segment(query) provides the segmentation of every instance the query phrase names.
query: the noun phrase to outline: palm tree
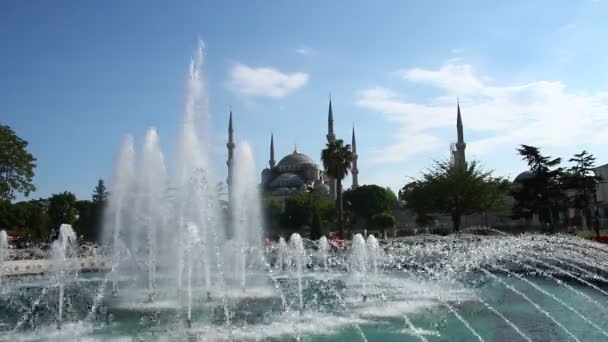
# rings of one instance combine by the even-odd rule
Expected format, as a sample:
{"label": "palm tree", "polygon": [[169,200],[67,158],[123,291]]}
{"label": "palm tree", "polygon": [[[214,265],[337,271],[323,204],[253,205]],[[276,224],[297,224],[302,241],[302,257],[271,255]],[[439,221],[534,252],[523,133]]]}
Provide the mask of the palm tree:
{"label": "palm tree", "polygon": [[322,157],[323,164],[328,176],[336,180],[337,184],[336,189],[337,196],[336,201],[336,210],[339,233],[344,240],[343,206],[342,195],[342,181],[348,173],[351,168],[353,157],[350,144],[344,145],[343,140],[339,139],[332,142],[327,143],[326,147],[322,152]]}

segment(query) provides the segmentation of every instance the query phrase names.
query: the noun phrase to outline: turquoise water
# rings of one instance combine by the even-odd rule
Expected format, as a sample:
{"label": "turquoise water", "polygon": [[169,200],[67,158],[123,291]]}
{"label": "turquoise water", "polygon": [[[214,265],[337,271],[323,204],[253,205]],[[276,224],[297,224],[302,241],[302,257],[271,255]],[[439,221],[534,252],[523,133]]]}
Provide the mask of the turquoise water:
{"label": "turquoise water", "polygon": [[[299,313],[297,287],[294,280],[286,276],[275,276],[278,289],[269,278],[260,289],[249,289],[243,294],[215,292],[219,298],[206,299],[200,292],[194,304],[192,329],[186,327],[183,303],[163,302],[163,295],[159,296],[156,306],[134,303],[132,307],[115,303],[108,286],[97,308],[92,312],[91,307],[103,281],[103,274],[88,274],[66,287],[65,323],[59,332],[55,326],[57,289],[52,287],[43,292],[48,279],[38,277],[13,280],[4,286],[0,302],[1,340],[64,341],[80,338],[86,340],[199,341],[213,340],[327,341],[475,341],[477,333],[484,341],[526,341],[520,334],[502,318],[476,299],[480,297],[516,326],[525,336],[534,341],[573,341],[564,329],[547,317],[526,300],[497,281],[480,273],[462,275],[458,281],[420,279],[406,272],[394,272],[357,278],[347,274],[319,272],[305,276],[303,282],[304,309]],[[553,280],[537,276],[527,276],[528,280],[560,299],[598,327],[593,326],[575,313],[520,279],[499,275],[500,279],[526,295],[581,341],[604,341],[608,339],[600,329],[608,329],[608,312],[604,307],[607,298],[597,290],[571,282],[566,283],[589,297],[584,296]],[[470,325],[473,332],[447,307],[446,302]],[[28,314],[32,301],[41,298],[34,311]],[[11,332],[24,317],[28,317],[16,332]],[[136,289],[123,289],[125,296]]]}

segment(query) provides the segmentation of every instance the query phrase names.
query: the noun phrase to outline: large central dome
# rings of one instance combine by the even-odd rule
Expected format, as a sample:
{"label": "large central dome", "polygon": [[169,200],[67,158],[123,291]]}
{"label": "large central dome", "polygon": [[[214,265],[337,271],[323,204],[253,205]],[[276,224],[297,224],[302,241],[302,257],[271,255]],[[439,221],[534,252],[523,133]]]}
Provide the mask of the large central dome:
{"label": "large central dome", "polygon": [[301,153],[296,150],[293,153],[286,156],[279,161],[278,166],[283,167],[288,166],[292,166],[305,164],[314,165],[316,164],[313,159],[306,155]]}

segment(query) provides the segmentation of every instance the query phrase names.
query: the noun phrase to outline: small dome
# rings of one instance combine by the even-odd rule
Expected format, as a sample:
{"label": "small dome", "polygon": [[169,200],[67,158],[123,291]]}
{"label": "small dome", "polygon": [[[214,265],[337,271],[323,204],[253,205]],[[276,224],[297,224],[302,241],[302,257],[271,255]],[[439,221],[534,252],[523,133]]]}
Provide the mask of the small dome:
{"label": "small dome", "polygon": [[525,171],[521,173],[513,180],[513,183],[521,183],[525,181],[530,180],[534,178],[534,174],[530,171]]}
{"label": "small dome", "polygon": [[314,192],[320,195],[324,196],[328,196],[330,193],[330,189],[329,185],[321,183],[314,186]]}
{"label": "small dome", "polygon": [[285,187],[280,187],[276,189],[275,188],[272,192],[272,195],[279,196],[283,196],[291,194],[291,190],[289,188]]}
{"label": "small dome", "polygon": [[299,187],[304,184],[304,183],[301,178],[297,175],[292,173],[286,172],[288,173],[284,173],[277,177],[271,182],[270,186],[273,187]]}
{"label": "small dome", "polygon": [[288,166],[292,166],[306,164],[315,165],[315,161],[306,155],[301,153],[296,150],[293,153],[288,155],[281,159],[277,165],[280,167]]}

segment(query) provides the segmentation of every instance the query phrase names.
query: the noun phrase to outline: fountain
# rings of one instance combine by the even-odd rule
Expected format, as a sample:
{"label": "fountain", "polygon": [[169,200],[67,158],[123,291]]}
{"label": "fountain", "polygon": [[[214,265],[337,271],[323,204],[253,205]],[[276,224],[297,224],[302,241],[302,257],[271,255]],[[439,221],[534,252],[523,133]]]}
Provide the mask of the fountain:
{"label": "fountain", "polygon": [[277,266],[278,270],[282,271],[285,267],[285,266],[290,264],[289,252],[289,248],[287,244],[285,239],[282,237],[280,237],[278,242],[277,253],[277,258],[278,258],[277,262]]}
{"label": "fountain", "polygon": [[8,258],[9,249],[8,238],[6,231],[2,230],[0,230],[0,285],[2,285],[2,278],[4,271],[4,263]]}
{"label": "fountain", "polygon": [[186,251],[185,249],[186,254],[185,254],[187,262],[187,323],[188,327],[192,328],[192,273],[195,266],[195,262],[196,248],[200,243],[198,227],[190,222],[187,226],[188,234],[188,241]]}
{"label": "fountain", "polygon": [[76,235],[70,224],[62,224],[59,229],[59,235],[57,240],[53,242],[51,249],[52,253],[51,254],[54,274],[56,283],[59,290],[58,297],[57,329],[61,329],[63,317],[64,303],[64,288],[69,276],[76,276],[72,273],[78,273],[72,260],[74,255],[77,244],[76,239]]}
{"label": "fountain", "polygon": [[355,272],[360,273],[364,273],[367,271],[368,263],[368,254],[366,242],[361,234],[356,234],[353,239],[351,252],[350,257],[350,269]]}
{"label": "fountain", "polygon": [[582,340],[599,341],[608,338],[606,301],[608,296],[608,247],[572,236],[531,234],[508,235],[487,227],[473,227],[456,235],[434,236],[427,227],[417,236],[379,240],[373,235],[357,234],[341,248],[333,250],[327,237],[313,242],[294,232],[287,242],[282,236],[276,243],[261,246],[264,235],[256,170],[251,145],[239,141],[234,160],[234,172],[226,206],[217,185],[217,178],[210,162],[210,118],[203,74],[204,51],[201,43],[192,60],[187,79],[184,115],[180,124],[176,158],[165,158],[157,129],[148,129],[139,150],[134,139],[128,136],[119,147],[105,217],[103,259],[109,266],[84,273],[80,268],[90,260],[78,253],[75,234],[69,225],[62,225],[49,253],[41,260],[15,260],[15,252],[7,259],[7,234],[0,231],[0,286],[0,341],[100,340],[301,340],[320,335],[325,339],[370,341],[396,339],[429,341],[446,340]]}
{"label": "fountain", "polygon": [[296,275],[298,287],[299,311],[302,312],[303,308],[302,279],[303,265],[305,261],[305,254],[302,237],[297,233],[293,233],[291,236],[289,241],[291,249],[292,255],[292,259],[294,262],[296,269]]}
{"label": "fountain", "polygon": [[320,262],[324,269],[327,271],[328,267],[328,262],[327,258],[330,250],[330,246],[328,241],[326,237],[322,236],[319,240],[318,247],[319,245],[319,256]]}
{"label": "fountain", "polygon": [[234,234],[233,238],[236,248],[234,270],[239,283],[237,284],[244,290],[246,289],[247,263],[248,257],[256,258],[248,254],[255,247],[260,247],[262,240],[262,224],[261,197],[258,190],[257,182],[256,169],[253,158],[253,153],[250,146],[247,142],[242,142],[237,145],[235,156],[236,161],[234,171],[233,185],[230,192],[231,212],[231,220]]}
{"label": "fountain", "polygon": [[381,252],[378,241],[373,234],[370,234],[366,240],[367,254],[369,258],[369,261],[371,265],[371,268],[374,274],[378,274],[378,265],[381,254]]}

